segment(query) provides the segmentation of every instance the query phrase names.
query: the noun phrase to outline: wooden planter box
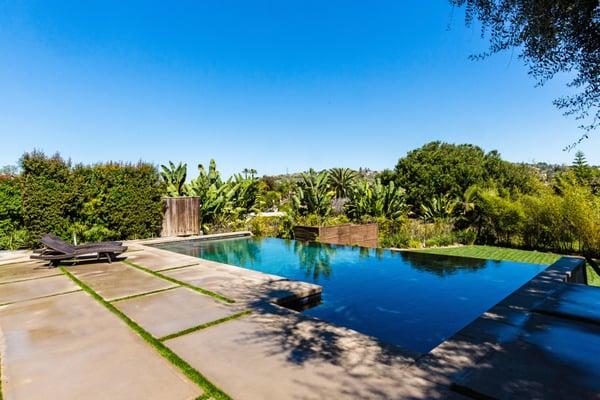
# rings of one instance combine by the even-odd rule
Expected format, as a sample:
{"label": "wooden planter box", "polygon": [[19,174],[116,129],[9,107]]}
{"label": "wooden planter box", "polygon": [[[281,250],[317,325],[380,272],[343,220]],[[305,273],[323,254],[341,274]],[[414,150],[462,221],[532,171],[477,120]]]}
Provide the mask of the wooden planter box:
{"label": "wooden planter box", "polygon": [[199,197],[169,197],[163,198],[164,210],[161,235],[163,237],[200,235],[199,202]]}
{"label": "wooden planter box", "polygon": [[347,224],[323,227],[305,226],[296,226],[293,228],[294,238],[298,240],[311,241],[318,241],[322,243],[349,245],[357,245],[365,247],[378,247],[378,226],[375,222],[371,224]]}

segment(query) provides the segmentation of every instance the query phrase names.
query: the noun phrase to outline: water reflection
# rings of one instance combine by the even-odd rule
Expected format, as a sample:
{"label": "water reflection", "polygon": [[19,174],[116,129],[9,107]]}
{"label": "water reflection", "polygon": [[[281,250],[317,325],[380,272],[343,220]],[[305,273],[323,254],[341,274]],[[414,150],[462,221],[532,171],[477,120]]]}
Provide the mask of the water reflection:
{"label": "water reflection", "polygon": [[332,268],[331,264],[332,258],[336,253],[336,248],[332,246],[327,246],[319,245],[314,243],[298,241],[294,241],[293,246],[293,250],[298,258],[299,266],[304,270],[306,277],[311,277],[315,282],[320,277],[330,278],[332,273]]}
{"label": "water reflection", "polygon": [[[210,259],[217,262],[233,265],[253,266],[261,262],[260,251],[260,245],[258,241],[244,240],[230,240],[226,241],[221,241],[209,242],[200,247],[200,258],[205,254],[210,255]],[[198,256],[198,250],[194,256]]]}
{"label": "water reflection", "polygon": [[455,257],[436,257],[426,253],[412,252],[399,252],[403,260],[409,262],[412,267],[421,271],[428,272],[436,275],[442,277],[456,274],[460,271],[465,271],[474,272],[478,270],[486,268],[488,260],[471,258]]}

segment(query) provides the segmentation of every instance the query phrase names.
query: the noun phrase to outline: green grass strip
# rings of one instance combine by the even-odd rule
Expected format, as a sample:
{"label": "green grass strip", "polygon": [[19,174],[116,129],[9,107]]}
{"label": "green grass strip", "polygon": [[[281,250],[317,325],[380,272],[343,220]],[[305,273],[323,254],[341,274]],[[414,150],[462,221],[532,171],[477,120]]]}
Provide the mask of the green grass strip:
{"label": "green grass strip", "polygon": [[205,398],[209,397],[217,400],[226,399],[230,399],[230,397],[210,382],[200,373],[184,360],[181,358],[139,325],[128,317],[113,305],[104,299],[92,289],[73,275],[65,268],[61,266],[60,269],[63,273],[111,312],[122,320],[143,339],[149,344],[162,356],[182,371],[182,373],[206,392],[198,398]]}
{"label": "green grass strip", "polygon": [[181,269],[197,265],[199,265],[199,263],[190,263],[192,264],[181,265],[183,266],[168,267],[164,269],[162,269],[156,272],[163,272],[170,271],[174,270]]}
{"label": "green grass strip", "polygon": [[177,288],[181,286],[176,286],[172,287],[166,288],[143,293],[136,294],[123,297],[111,300],[109,301],[112,303],[128,300],[146,296],[171,290],[172,290]]}
{"label": "green grass strip", "polygon": [[550,265],[557,261],[561,256],[553,253],[549,253],[534,251],[506,248],[493,246],[471,245],[469,246],[463,246],[443,248],[415,249],[405,250],[408,251],[435,254],[457,256],[483,259],[502,260],[529,263]]}
{"label": "green grass strip", "polygon": [[191,333],[211,327],[229,321],[251,314],[251,310],[246,310],[227,317],[222,318],[217,320],[202,324],[193,327],[159,338],[161,342],[176,338]]}
{"label": "green grass strip", "polygon": [[159,272],[148,269],[140,265],[134,263],[127,260],[123,260],[122,262],[133,267],[141,270],[148,273],[160,278],[190,289],[208,296],[210,296],[223,302],[231,304],[236,302],[235,301],[219,294],[205,289],[201,288],[162,274]]}

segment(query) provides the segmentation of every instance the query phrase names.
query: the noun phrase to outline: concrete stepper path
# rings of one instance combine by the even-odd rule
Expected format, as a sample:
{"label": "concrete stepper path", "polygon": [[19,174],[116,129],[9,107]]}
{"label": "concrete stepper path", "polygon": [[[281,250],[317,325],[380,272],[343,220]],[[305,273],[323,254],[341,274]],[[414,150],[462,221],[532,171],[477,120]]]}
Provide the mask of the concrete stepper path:
{"label": "concrete stepper path", "polygon": [[[563,258],[429,353],[422,356],[383,345],[375,339],[279,306],[320,294],[321,287],[145,246],[162,240],[128,242],[129,251],[116,263],[92,262],[65,267],[74,276],[232,398],[239,399],[466,399],[471,398],[600,399],[600,289],[577,284],[585,279],[582,259]],[[51,269],[18,255],[0,266],[0,368],[3,399],[193,399],[205,392],[98,300],[89,295],[59,269]]]}

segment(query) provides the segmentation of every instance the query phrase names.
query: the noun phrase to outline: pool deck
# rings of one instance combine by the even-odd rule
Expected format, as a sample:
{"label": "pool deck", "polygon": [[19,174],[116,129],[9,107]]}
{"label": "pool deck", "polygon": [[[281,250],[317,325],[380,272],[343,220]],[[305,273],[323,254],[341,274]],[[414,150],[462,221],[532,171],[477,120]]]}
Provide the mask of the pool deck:
{"label": "pool deck", "polygon": [[[40,263],[27,261],[28,253],[0,262],[0,367],[3,399],[157,398],[194,399],[207,392],[162,355],[105,305],[109,304],[166,347],[233,399],[333,399],[344,398],[403,399],[548,398],[600,399],[600,288],[585,286],[585,264],[581,258],[564,257],[427,354],[421,355],[386,346],[367,336],[282,307],[319,295],[321,287],[145,246],[149,241],[129,242],[129,250],[120,261],[113,264],[90,262],[64,268],[75,280],[59,269],[50,269]],[[98,295],[102,302],[83,291],[77,280]]]}

